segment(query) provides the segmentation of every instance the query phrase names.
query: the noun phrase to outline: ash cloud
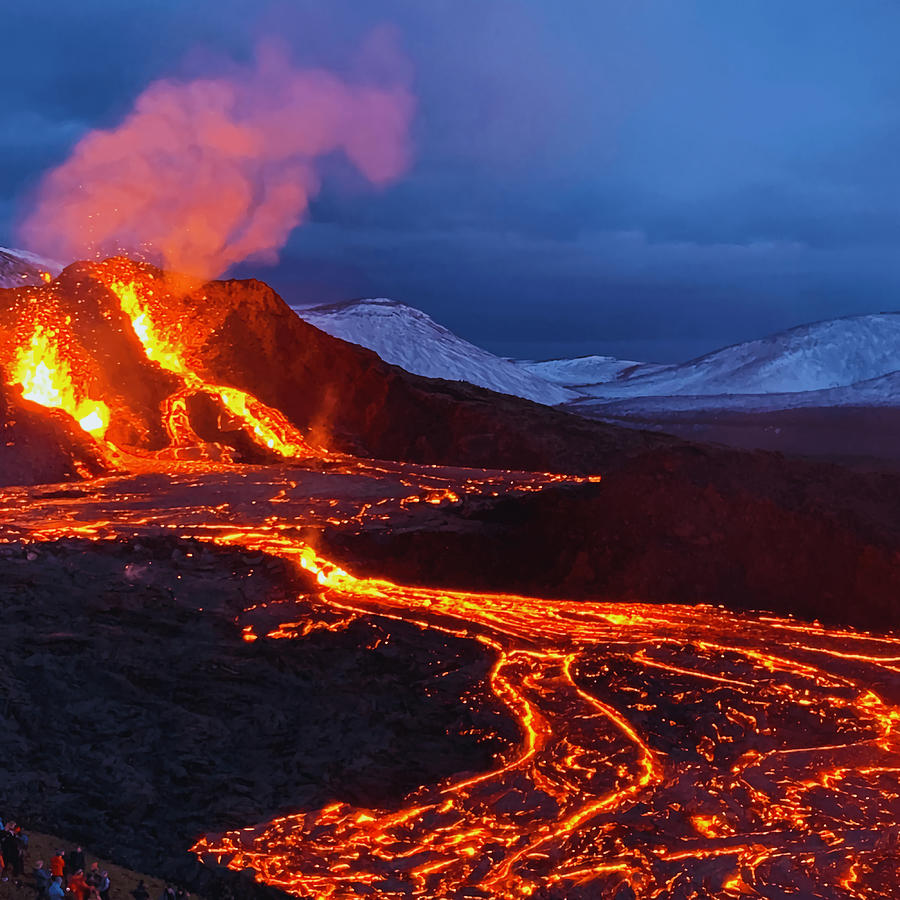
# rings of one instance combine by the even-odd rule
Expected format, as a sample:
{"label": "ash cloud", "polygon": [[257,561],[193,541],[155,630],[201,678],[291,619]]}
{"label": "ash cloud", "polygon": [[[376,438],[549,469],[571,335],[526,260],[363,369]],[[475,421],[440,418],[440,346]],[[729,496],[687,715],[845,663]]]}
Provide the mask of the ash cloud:
{"label": "ash cloud", "polygon": [[383,185],[404,174],[411,160],[410,125],[415,105],[407,66],[394,48],[390,32],[375,32],[364,51],[397,64],[381,66],[377,77],[351,81],[325,70],[295,68],[284,51],[273,44],[259,47],[253,65],[233,69],[225,76],[152,82],[137,98],[131,111],[116,128],[90,132],[79,141],[66,161],[43,178],[37,190],[33,208],[19,228],[20,238],[28,248],[61,260],[108,255],[124,251],[157,260],[170,270],[211,278],[246,258],[273,262],[319,189],[324,158],[341,152],[372,185]]}

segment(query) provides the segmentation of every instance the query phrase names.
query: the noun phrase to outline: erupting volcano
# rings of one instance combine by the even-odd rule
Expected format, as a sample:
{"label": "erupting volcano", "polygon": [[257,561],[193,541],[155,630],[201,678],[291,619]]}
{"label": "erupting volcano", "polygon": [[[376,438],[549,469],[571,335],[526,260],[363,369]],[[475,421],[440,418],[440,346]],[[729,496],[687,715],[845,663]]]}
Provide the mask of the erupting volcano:
{"label": "erupting volcano", "polygon": [[[205,400],[215,412],[221,428],[227,420],[261,451],[291,457],[313,454],[313,450],[278,410],[271,409],[249,394],[234,387],[210,383],[186,362],[192,351],[192,319],[186,310],[179,316],[161,273],[120,259],[66,273],[68,279],[89,279],[96,303],[91,324],[79,323],[79,309],[67,309],[56,284],[47,292],[24,289],[7,312],[8,329],[2,337],[13,362],[9,369],[8,384],[21,387],[24,399],[69,413],[87,433],[103,440],[110,424],[111,408],[104,401],[91,399],[91,393],[110,376],[109,357],[101,356],[100,342],[111,334],[117,346],[116,374],[125,366],[136,372],[150,368],[156,378],[144,387],[151,396],[139,398],[140,410],[135,409],[135,399],[110,386],[113,409],[138,426],[134,431],[115,428],[104,446],[112,461],[121,452],[175,455],[186,453],[205,458],[231,456],[224,443],[204,443],[191,426],[187,405]],[[102,320],[106,336],[86,333]],[[163,431],[167,440],[158,447]],[[207,298],[200,295],[195,302],[206,302]],[[135,353],[135,339],[141,350]]]}
{"label": "erupting volcano", "polygon": [[[900,806],[900,638],[789,619],[790,612],[872,627],[896,625],[897,543],[891,520],[897,482],[753,454],[709,449],[595,423],[489,391],[413,376],[304,323],[261,282],[190,283],[147,265],[115,258],[71,266],[49,284],[0,292],[0,359],[6,376],[8,485],[0,497],[5,542],[46,549],[75,540],[114,543],[173,536],[285,563],[303,586],[237,610],[227,623],[252,655],[302,650],[310,635],[374,621],[387,634],[406,623],[438,641],[467,641],[491,662],[483,693],[462,698],[476,716],[493,703],[493,763],[482,771],[453,772],[382,805],[339,800],[215,834],[183,836],[203,862],[242,871],[298,897],[483,898],[892,897],[898,871],[896,823]],[[54,443],[55,479],[26,466],[39,443]],[[146,567],[127,564],[128,579],[141,583]],[[81,478],[51,491],[37,482]]]}

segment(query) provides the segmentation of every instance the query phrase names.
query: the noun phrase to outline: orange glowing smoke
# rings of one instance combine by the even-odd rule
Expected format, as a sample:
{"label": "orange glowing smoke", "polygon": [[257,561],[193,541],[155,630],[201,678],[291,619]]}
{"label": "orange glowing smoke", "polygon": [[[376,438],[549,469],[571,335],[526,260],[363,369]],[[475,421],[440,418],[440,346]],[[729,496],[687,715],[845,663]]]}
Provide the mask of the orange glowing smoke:
{"label": "orange glowing smoke", "polygon": [[[408,131],[415,101],[402,75],[391,84],[352,83],[323,70],[294,68],[284,53],[270,47],[260,50],[255,63],[228,77],[155,81],[138,97],[130,114],[115,129],[92,131],[77,144],[68,160],[44,178],[36,206],[19,231],[25,245],[63,260],[111,255],[121,251],[149,253],[171,270],[209,278],[248,257],[271,260],[303,217],[309,201],[319,190],[318,158],[341,151],[368,181],[379,186],[399,176],[408,166],[410,155]],[[389,35],[378,31],[372,40],[384,44],[382,56],[391,54]]]}
{"label": "orange glowing smoke", "polygon": [[24,398],[46,407],[62,409],[74,418],[85,431],[98,438],[102,438],[109,423],[109,409],[105,403],[81,396],[69,364],[60,351],[55,333],[38,325],[28,343],[18,348],[16,358],[11,370],[9,381],[22,386]]}

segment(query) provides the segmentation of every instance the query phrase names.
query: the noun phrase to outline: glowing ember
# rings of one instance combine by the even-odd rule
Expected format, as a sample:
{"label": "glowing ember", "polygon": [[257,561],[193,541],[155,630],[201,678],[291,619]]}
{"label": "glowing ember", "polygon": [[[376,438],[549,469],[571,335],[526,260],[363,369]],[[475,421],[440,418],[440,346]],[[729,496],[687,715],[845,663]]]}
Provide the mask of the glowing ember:
{"label": "glowing ember", "polygon": [[38,325],[29,342],[19,348],[9,376],[10,383],[21,385],[24,398],[47,407],[62,409],[74,418],[84,430],[98,438],[102,438],[109,423],[109,410],[105,403],[79,396],[79,389],[68,362],[60,352],[55,334]]}

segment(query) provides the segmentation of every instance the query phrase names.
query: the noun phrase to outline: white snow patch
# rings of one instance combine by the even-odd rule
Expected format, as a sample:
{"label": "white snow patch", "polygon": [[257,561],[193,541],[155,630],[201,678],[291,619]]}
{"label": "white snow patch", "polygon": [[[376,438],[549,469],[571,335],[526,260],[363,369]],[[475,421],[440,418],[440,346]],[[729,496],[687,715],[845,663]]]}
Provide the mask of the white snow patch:
{"label": "white snow patch", "polygon": [[589,388],[594,385],[604,383],[635,374],[639,371],[643,373],[666,367],[655,364],[620,359],[608,356],[592,355],[583,357],[545,360],[547,361],[517,360],[513,361],[523,369],[548,381],[574,389]]}
{"label": "white snow patch", "polygon": [[585,398],[570,405],[573,410],[592,416],[637,416],[651,418],[655,416],[679,413],[722,413],[727,412],[764,413],[803,408],[846,407],[900,407],[900,370],[849,385],[819,390],[763,394],[667,395],[611,399]]}

